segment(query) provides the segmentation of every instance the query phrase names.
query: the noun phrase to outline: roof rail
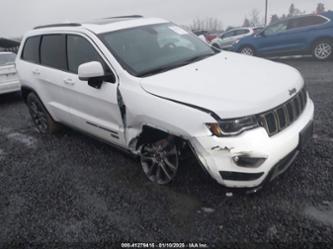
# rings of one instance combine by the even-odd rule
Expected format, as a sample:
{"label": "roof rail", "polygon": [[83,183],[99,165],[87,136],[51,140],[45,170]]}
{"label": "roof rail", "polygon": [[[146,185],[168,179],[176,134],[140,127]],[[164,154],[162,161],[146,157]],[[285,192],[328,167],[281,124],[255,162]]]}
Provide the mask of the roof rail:
{"label": "roof rail", "polygon": [[104,18],[106,19],[110,19],[125,18],[143,18],[143,16],[141,15],[129,15],[125,16],[117,16]]}
{"label": "roof rail", "polygon": [[61,24],[56,24],[44,25],[35,27],[34,30],[39,29],[45,28],[60,27],[75,27],[82,26],[81,24],[77,23],[59,23]]}

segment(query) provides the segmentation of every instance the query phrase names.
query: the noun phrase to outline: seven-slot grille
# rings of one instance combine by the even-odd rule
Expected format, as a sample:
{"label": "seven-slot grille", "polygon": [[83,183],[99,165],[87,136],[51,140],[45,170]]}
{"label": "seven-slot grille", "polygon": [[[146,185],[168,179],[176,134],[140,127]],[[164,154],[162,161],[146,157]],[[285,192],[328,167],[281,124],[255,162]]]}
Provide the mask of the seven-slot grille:
{"label": "seven-slot grille", "polygon": [[287,102],[274,109],[260,115],[259,114],[260,125],[264,127],[269,135],[272,136],[278,133],[293,123],[301,115],[305,108],[307,101],[307,93],[304,87],[297,95]]}

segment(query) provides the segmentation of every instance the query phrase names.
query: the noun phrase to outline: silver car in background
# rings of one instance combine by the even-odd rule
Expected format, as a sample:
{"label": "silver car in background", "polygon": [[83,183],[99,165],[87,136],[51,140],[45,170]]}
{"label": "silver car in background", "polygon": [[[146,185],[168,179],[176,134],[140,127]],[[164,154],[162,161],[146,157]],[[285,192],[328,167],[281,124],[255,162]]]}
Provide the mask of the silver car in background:
{"label": "silver car in background", "polygon": [[20,83],[18,78],[16,69],[15,64],[16,54],[9,52],[0,52],[0,94],[3,94],[13,92],[20,91]]}
{"label": "silver car in background", "polygon": [[234,43],[237,42],[244,37],[249,36],[255,34],[259,32],[264,29],[261,27],[244,27],[240,28],[236,28],[223,33],[219,36],[213,40],[212,40],[210,44],[214,47],[225,50],[231,50]]}

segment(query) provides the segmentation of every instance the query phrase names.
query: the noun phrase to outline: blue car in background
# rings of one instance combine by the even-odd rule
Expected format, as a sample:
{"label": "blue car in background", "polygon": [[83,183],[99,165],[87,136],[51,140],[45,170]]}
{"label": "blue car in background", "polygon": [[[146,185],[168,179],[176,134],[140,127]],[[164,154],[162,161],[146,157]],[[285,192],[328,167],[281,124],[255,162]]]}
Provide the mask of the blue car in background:
{"label": "blue car in background", "polygon": [[264,56],[272,57],[273,56],[300,55],[307,55],[312,54],[317,60],[326,60],[333,56],[333,12],[329,11],[319,15],[308,15],[295,17],[283,20],[266,27],[263,31],[255,35],[243,38],[233,44],[233,51],[249,55]]}

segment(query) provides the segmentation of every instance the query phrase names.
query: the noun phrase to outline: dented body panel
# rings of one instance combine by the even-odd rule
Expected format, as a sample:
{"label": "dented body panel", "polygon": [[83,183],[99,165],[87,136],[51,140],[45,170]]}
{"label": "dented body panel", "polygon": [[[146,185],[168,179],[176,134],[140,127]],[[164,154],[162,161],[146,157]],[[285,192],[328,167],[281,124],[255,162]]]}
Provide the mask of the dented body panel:
{"label": "dented body panel", "polygon": [[[273,109],[289,100],[303,89],[304,85],[303,79],[298,71],[288,66],[242,55],[223,52],[205,59],[151,76],[143,77],[135,76],[123,67],[112,53],[99,38],[98,34],[105,32],[117,30],[117,25],[113,23],[105,25],[88,24],[77,27],[64,27],[35,30],[27,34],[23,40],[16,64],[22,81],[24,97],[30,90],[37,93],[54,120],[74,127],[129,151],[136,155],[140,155],[143,136],[149,137],[148,131],[154,130],[180,139],[188,144],[203,167],[217,182],[228,187],[249,188],[260,186],[271,173],[276,164],[300,146],[300,133],[313,120],[314,106],[308,95],[306,105],[298,118],[286,128],[273,136],[261,125],[232,136],[215,136],[206,124],[218,123],[224,120],[259,114]],[[104,82],[99,89],[92,88],[74,74],[60,74],[57,69],[43,75],[45,67],[22,60],[20,56],[28,37],[59,33],[79,35],[86,39],[96,50],[114,75],[115,82]],[[142,25],[168,23],[159,19],[142,19],[140,20],[122,21],[119,29],[133,28]],[[259,160],[250,167],[239,166],[254,159]],[[62,85],[65,77],[73,79],[74,84]],[[36,68],[41,73],[37,76],[32,74]],[[53,91],[52,84],[57,86],[57,91]],[[44,84],[38,80],[45,76]],[[187,32],[176,29],[181,34]],[[53,79],[59,81],[55,85]]]}

